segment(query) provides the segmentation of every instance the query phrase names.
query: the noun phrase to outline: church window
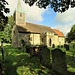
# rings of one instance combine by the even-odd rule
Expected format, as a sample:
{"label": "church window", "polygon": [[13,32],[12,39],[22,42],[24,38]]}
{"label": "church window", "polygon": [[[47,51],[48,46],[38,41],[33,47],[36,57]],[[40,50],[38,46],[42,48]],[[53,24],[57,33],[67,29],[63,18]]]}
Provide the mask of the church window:
{"label": "church window", "polygon": [[42,42],[44,42],[44,38],[42,38]]}
{"label": "church window", "polygon": [[22,13],[20,13],[20,17],[22,17]]}

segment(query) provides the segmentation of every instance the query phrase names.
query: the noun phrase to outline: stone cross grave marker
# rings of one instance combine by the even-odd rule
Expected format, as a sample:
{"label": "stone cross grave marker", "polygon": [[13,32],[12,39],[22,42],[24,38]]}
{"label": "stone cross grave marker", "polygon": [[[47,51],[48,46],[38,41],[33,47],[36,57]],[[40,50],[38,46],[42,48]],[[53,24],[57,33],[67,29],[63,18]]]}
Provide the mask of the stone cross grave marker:
{"label": "stone cross grave marker", "polygon": [[57,49],[52,50],[52,67],[53,71],[57,74],[55,75],[67,75],[67,71],[66,58],[66,53],[61,51],[61,50],[57,48]]}

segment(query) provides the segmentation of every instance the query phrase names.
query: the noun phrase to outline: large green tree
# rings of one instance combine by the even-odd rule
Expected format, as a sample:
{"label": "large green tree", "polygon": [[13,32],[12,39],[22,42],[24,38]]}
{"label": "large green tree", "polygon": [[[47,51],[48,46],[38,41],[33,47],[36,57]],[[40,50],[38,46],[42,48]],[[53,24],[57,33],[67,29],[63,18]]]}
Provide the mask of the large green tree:
{"label": "large green tree", "polygon": [[10,43],[11,43],[12,30],[14,23],[14,21],[13,16],[9,16],[11,17],[8,17],[8,23],[4,29],[4,41]]}
{"label": "large green tree", "polygon": [[6,25],[8,21],[8,17],[3,14],[5,13],[9,13],[9,9],[5,7],[7,6],[5,5],[9,4],[4,0],[0,0],[0,31],[1,35],[0,36],[2,40],[0,41],[1,43],[1,45],[2,57],[4,63],[4,53],[3,42],[3,38],[2,35],[3,37],[3,32]]}
{"label": "large green tree", "polygon": [[9,9],[5,7],[7,6],[5,5],[9,4],[4,0],[0,0],[0,31],[3,31],[4,29],[5,24],[6,25],[8,21],[8,17],[3,14],[5,13],[9,13]]}
{"label": "large green tree", "polygon": [[3,41],[4,36],[3,38],[4,30],[4,29],[8,21],[8,17],[3,14],[5,13],[9,13],[9,9],[5,7],[7,6],[5,5],[9,5],[8,4],[5,0],[0,0],[0,38],[1,36],[0,42],[4,42]]}
{"label": "large green tree", "polygon": [[70,42],[74,40],[75,42],[75,24],[74,24],[71,29],[69,33],[68,34],[68,42]]}
{"label": "large green tree", "polygon": [[26,2],[24,3],[28,3],[31,7],[35,2],[37,6],[41,8],[46,8],[47,6],[53,8],[54,11],[57,12],[63,12],[69,9],[69,6],[73,7],[71,8],[75,7],[75,0],[22,0]]}

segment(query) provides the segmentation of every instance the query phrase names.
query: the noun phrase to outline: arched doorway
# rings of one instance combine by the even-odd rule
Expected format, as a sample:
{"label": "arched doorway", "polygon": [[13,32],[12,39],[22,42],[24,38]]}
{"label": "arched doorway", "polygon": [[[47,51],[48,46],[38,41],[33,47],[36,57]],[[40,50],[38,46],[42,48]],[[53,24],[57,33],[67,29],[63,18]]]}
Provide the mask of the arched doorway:
{"label": "arched doorway", "polygon": [[51,47],[51,37],[49,40],[49,44]]}

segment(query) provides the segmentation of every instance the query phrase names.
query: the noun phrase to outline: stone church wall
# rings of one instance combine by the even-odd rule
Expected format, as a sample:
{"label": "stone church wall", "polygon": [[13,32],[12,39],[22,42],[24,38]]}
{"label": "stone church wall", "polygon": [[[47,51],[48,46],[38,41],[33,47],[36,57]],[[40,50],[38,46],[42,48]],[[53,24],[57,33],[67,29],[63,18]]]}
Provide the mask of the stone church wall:
{"label": "stone church wall", "polygon": [[39,45],[40,43],[40,34],[33,34],[29,33],[31,34],[27,33],[18,33],[18,47],[21,47],[21,41],[22,39],[26,41],[28,44],[35,45]]}
{"label": "stone church wall", "polygon": [[12,46],[17,47],[18,45],[18,31],[16,25],[13,26],[12,35]]}
{"label": "stone church wall", "polygon": [[33,32],[30,36],[30,40],[31,38],[30,43],[33,45],[40,45],[40,34],[33,34]]}
{"label": "stone church wall", "polygon": [[59,45],[58,35],[54,35],[52,39],[52,44]]}
{"label": "stone church wall", "polygon": [[[51,47],[52,46],[53,42],[54,33],[51,33],[47,32],[46,41],[46,45],[49,47]],[[50,45],[50,38],[51,40],[51,46]]]}
{"label": "stone church wall", "polygon": [[65,38],[63,37],[58,37],[59,43],[59,45],[61,45],[65,44]]}

